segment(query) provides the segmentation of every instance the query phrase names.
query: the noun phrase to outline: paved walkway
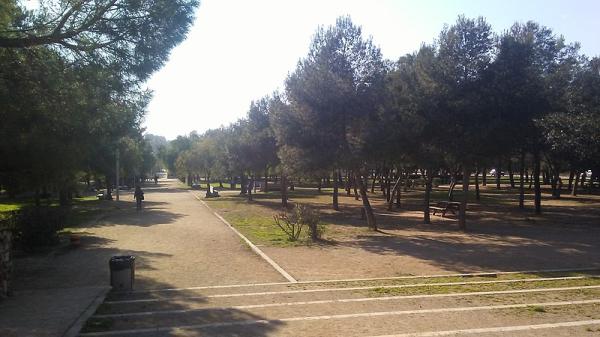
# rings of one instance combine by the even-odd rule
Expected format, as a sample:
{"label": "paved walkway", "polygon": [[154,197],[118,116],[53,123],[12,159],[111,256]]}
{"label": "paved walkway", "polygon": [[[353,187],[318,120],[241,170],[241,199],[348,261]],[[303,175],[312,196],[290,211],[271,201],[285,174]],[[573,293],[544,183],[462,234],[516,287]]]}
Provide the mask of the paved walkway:
{"label": "paved walkway", "polygon": [[62,336],[94,300],[98,296],[104,292],[109,282],[108,260],[112,255],[127,254],[136,255],[136,289],[174,288],[204,285],[273,282],[286,281],[283,277],[268,264],[254,253],[224,224],[196,199],[191,192],[177,188],[175,181],[165,181],[156,186],[145,187],[145,210],[136,213],[131,194],[122,194],[121,210],[82,230],[86,233],[79,249],[58,251],[46,256],[35,256],[16,260],[15,271],[15,296],[0,303],[0,336]]}

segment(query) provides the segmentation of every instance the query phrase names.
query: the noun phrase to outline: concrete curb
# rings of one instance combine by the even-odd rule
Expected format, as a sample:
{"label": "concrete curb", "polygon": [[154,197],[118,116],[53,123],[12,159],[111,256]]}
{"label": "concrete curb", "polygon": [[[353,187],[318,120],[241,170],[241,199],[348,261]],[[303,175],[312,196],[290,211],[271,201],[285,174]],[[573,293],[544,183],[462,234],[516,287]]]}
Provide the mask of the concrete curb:
{"label": "concrete curb", "polygon": [[75,337],[79,336],[81,330],[85,324],[88,319],[94,314],[97,309],[104,301],[107,295],[111,288],[109,287],[103,287],[96,296],[87,307],[79,316],[68,328],[62,336],[63,337]]}
{"label": "concrete curb", "polygon": [[197,195],[192,192],[189,192],[206,207],[220,220],[225,224],[245,242],[253,251],[267,262],[287,280],[291,283],[297,283],[298,281],[293,277],[274,261],[255,245],[226,220],[209,206]]}

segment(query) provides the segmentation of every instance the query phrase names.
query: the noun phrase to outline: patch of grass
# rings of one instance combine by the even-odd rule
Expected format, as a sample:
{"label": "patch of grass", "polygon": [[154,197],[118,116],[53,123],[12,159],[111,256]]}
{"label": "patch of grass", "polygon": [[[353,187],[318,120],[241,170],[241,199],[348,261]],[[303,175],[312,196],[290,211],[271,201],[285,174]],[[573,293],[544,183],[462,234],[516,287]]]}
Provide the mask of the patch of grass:
{"label": "patch of grass", "polygon": [[13,211],[17,211],[23,207],[29,204],[31,204],[31,202],[26,200],[11,200],[4,198],[0,199],[0,219],[2,219],[7,215],[5,214]]}
{"label": "patch of grass", "polygon": [[304,228],[301,233],[299,240],[294,242],[289,240],[285,233],[276,225],[273,216],[277,211],[271,209],[266,207],[247,202],[244,197],[232,196],[213,198],[204,200],[208,205],[214,209],[252,242],[259,245],[281,246],[279,247],[302,245],[308,241],[308,228]]}
{"label": "patch of grass", "polygon": [[533,312],[541,313],[545,313],[546,311],[546,309],[542,306],[531,306],[527,308],[527,309]]}
{"label": "patch of grass", "polygon": [[583,279],[564,280],[548,281],[523,282],[505,283],[476,284],[454,285],[445,285],[435,286],[434,283],[457,282],[461,282],[447,279],[443,281],[431,282],[431,285],[403,288],[376,288],[367,292],[371,296],[389,296],[410,295],[433,294],[444,294],[462,292],[509,291],[510,290],[533,289],[544,288],[600,285],[600,279],[596,278],[587,278]]}

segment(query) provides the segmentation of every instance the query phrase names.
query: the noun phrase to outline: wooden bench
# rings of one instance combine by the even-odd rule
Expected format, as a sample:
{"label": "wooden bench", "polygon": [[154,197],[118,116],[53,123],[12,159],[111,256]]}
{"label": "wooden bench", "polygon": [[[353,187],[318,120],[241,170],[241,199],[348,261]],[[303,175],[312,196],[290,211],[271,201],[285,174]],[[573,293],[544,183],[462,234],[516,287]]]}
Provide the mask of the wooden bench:
{"label": "wooden bench", "polygon": [[434,215],[436,215],[436,213],[440,213],[443,218],[447,212],[451,212],[452,214],[456,215],[459,210],[460,206],[460,202],[449,202],[441,201],[443,202],[439,202],[434,205],[430,206],[430,211]]}

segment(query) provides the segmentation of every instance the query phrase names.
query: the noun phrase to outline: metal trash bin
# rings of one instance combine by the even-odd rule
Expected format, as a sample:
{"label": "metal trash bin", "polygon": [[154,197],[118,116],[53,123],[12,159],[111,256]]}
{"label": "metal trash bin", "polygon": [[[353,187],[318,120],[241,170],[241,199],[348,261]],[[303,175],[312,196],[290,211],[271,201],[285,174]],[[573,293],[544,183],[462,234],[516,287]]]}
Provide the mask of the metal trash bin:
{"label": "metal trash bin", "polygon": [[110,285],[116,290],[132,290],[134,285],[135,273],[135,256],[114,256],[109,260],[110,274]]}

